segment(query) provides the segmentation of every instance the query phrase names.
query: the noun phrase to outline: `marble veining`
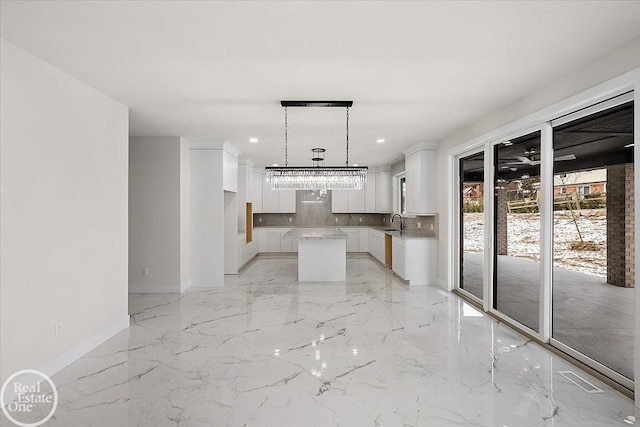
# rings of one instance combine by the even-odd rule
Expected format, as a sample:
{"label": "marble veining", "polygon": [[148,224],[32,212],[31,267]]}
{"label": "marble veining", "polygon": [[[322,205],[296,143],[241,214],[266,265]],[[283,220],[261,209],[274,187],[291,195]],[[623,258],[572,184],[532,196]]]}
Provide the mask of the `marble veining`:
{"label": "marble veining", "polygon": [[[53,377],[59,392],[59,407],[49,425],[56,426],[512,426],[606,426],[634,424],[638,413],[631,400],[438,287],[407,287],[370,258],[348,258],[346,283],[296,283],[297,262],[294,258],[257,259],[239,276],[226,278],[224,286],[188,289],[184,294],[139,294],[129,296],[132,326]],[[586,393],[558,372],[572,370],[604,391],[596,394]],[[3,417],[2,425],[11,425]]]}

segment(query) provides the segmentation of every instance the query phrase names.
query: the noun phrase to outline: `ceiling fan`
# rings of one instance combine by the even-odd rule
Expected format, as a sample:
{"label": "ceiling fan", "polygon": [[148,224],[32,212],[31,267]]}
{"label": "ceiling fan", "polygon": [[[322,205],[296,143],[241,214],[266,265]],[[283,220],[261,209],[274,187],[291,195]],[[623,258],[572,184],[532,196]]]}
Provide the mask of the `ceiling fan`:
{"label": "ceiling fan", "polygon": [[[536,166],[540,164],[539,156],[536,155],[537,153],[535,149],[526,149],[523,156],[517,156],[503,160],[511,161],[508,163],[504,163],[504,165],[524,165]],[[564,161],[575,160],[576,157],[573,153],[568,155],[554,157],[554,161]]]}

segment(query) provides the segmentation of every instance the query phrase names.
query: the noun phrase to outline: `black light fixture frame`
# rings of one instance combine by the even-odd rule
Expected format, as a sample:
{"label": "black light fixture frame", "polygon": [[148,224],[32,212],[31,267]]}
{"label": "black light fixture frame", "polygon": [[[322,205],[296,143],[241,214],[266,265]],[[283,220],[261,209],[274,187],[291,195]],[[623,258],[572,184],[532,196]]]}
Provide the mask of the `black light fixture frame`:
{"label": "black light fixture frame", "polygon": [[[350,166],[348,162],[349,144],[349,108],[353,106],[353,101],[349,101],[299,100],[281,100],[281,106],[285,108],[285,167],[279,166],[265,167],[266,172],[273,171],[306,172],[311,171],[325,173],[323,174],[364,172],[366,181],[367,166]],[[346,108],[347,114],[347,142],[346,166],[288,166],[287,155],[287,114],[286,112],[288,107],[333,107]]]}
{"label": "black light fixture frame", "polygon": [[354,101],[309,101],[287,100],[281,100],[281,107],[342,107],[340,108],[352,107]]}

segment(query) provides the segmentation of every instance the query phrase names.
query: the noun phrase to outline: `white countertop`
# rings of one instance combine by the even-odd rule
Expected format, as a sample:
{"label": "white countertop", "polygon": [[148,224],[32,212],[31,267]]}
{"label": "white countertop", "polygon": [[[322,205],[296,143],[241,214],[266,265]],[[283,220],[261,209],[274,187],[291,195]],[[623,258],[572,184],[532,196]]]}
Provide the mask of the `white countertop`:
{"label": "white countertop", "polygon": [[437,237],[433,231],[418,231],[414,229],[410,230],[405,230],[401,231],[396,229],[390,229],[384,226],[370,226],[371,229],[405,240],[437,239]]}
{"label": "white countertop", "polygon": [[292,240],[297,239],[346,239],[348,238],[347,234],[342,231],[338,228],[332,227],[320,227],[318,228],[294,228],[282,235],[282,239],[288,239]]}

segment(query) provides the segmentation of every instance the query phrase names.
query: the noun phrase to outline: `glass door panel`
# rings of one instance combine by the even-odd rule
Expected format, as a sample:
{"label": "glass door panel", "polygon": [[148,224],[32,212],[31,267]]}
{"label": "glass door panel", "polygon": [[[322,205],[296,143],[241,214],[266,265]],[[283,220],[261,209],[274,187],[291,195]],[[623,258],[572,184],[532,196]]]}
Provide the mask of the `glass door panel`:
{"label": "glass door panel", "polygon": [[460,219],[460,258],[459,262],[460,268],[459,287],[470,293],[479,299],[483,299],[484,255],[484,151],[459,159],[459,180],[460,184],[459,195]]}
{"label": "glass door panel", "polygon": [[633,101],[555,127],[553,132],[554,156],[554,184],[553,303],[552,338],[630,379],[634,378],[633,364],[634,346],[634,194]]}
{"label": "glass door panel", "polygon": [[495,169],[494,178],[494,260],[493,307],[511,318],[535,331],[539,331],[541,227],[540,206],[541,191],[540,186],[540,154],[541,140],[540,131],[522,137],[495,145],[494,160]]}

